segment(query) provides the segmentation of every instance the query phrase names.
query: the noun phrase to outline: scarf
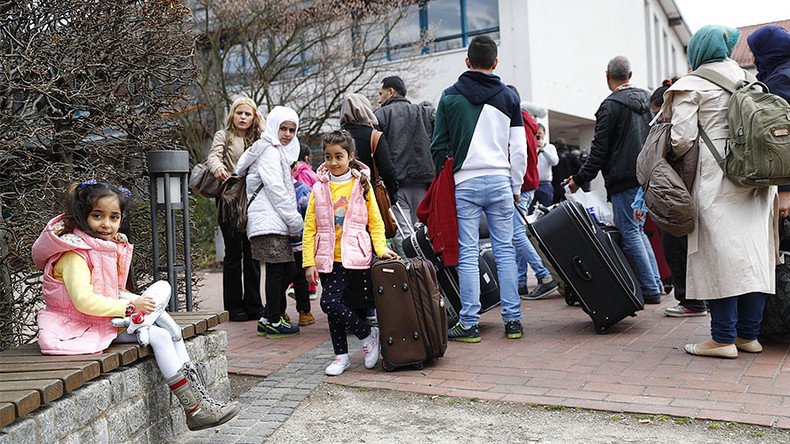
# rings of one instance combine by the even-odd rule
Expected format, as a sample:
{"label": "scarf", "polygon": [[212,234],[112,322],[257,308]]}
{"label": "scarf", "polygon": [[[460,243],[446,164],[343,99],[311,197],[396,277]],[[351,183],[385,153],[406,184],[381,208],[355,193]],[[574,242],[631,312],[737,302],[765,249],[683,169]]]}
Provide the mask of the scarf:
{"label": "scarf", "polygon": [[731,55],[734,47],[740,36],[740,30],[733,28],[715,25],[708,25],[699,29],[691,38],[688,48],[688,61],[692,69],[695,70],[704,64],[713,62],[722,61]]}
{"label": "scarf", "polygon": [[283,146],[279,138],[279,129],[281,124],[287,121],[295,123],[297,133],[299,126],[299,119],[297,113],[291,108],[280,106],[275,106],[269,113],[266,119],[266,129],[260,138],[275,147],[281,147],[285,154],[286,161],[289,166],[298,160],[300,148],[299,138],[295,136],[288,145]]}
{"label": "scarf", "polygon": [[371,127],[378,125],[378,120],[372,110],[372,106],[368,98],[360,94],[352,93],[342,102],[340,113],[340,125],[342,126],[349,123],[353,123]]}

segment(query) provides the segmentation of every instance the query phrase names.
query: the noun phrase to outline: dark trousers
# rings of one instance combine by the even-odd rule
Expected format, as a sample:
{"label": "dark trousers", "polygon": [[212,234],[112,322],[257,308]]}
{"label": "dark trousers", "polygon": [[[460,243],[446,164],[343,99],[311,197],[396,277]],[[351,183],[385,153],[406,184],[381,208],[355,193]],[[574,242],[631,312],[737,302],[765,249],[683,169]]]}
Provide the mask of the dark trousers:
{"label": "dark trousers", "polygon": [[311,310],[311,306],[309,296],[309,287],[304,270],[302,267],[302,261],[303,259],[301,250],[294,253],[296,270],[293,282],[296,302],[296,307],[299,312],[309,313]]}
{"label": "dark trousers", "polygon": [[225,254],[223,264],[223,299],[224,309],[228,311],[231,316],[246,312],[249,317],[256,318],[261,317],[263,309],[261,301],[260,289],[261,271],[259,262],[252,258],[251,245],[245,233],[236,231],[234,227],[228,224],[220,223],[220,228],[224,238]]}
{"label": "dark trousers", "polygon": [[686,280],[687,258],[687,236],[677,237],[671,235],[659,229],[664,256],[672,275],[672,280],[674,291],[674,296],[681,306],[697,311],[706,309],[706,301],[686,299]]}
{"label": "dark trousers", "polygon": [[736,336],[742,339],[751,340],[757,339],[762,321],[764,308],[767,295],[763,293],[754,292],[741,295],[708,301],[711,319],[711,335],[714,341],[724,344],[734,344]]}
{"label": "dark trousers", "polygon": [[321,273],[322,292],[320,302],[322,310],[327,316],[331,338],[335,354],[348,354],[348,346],[346,332],[347,328],[360,340],[370,335],[371,327],[361,318],[343,303],[343,294],[349,283],[349,272],[338,262],[334,262],[332,273]]}
{"label": "dark trousers", "polygon": [[281,263],[265,263],[266,275],[265,289],[266,297],[265,317],[271,323],[277,323],[285,311],[287,305],[285,293],[289,284],[293,281],[296,270],[294,262],[285,262]]}

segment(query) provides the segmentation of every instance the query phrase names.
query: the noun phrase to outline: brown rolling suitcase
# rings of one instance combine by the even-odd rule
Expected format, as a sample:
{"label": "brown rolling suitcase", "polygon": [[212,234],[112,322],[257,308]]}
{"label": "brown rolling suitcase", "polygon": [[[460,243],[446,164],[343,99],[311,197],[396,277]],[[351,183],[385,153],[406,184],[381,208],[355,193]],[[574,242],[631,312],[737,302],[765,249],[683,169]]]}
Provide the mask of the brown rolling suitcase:
{"label": "brown rolling suitcase", "polygon": [[429,261],[416,258],[393,260],[379,260],[373,264],[371,272],[381,340],[382,365],[385,370],[392,370],[400,367],[411,366],[422,369],[425,361],[443,356],[447,346],[447,315],[442,297],[437,284],[436,270]]}

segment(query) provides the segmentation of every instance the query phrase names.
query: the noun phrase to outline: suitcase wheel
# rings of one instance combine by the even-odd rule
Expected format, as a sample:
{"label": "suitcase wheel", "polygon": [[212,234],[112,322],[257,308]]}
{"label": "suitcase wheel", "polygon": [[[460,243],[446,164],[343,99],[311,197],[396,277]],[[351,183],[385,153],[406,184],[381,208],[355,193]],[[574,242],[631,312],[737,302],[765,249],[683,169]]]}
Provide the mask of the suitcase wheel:
{"label": "suitcase wheel", "polygon": [[382,364],[382,368],[387,371],[391,371],[395,369],[395,366],[394,366],[387,361],[383,359]]}
{"label": "suitcase wheel", "polygon": [[574,306],[578,301],[574,294],[571,292],[566,288],[566,292],[564,297],[565,301],[568,306]]}
{"label": "suitcase wheel", "polygon": [[423,370],[424,368],[424,364],[423,362],[419,362],[419,363],[414,364],[414,368],[417,370]]}
{"label": "suitcase wheel", "polygon": [[596,326],[595,329],[596,333],[600,335],[607,334],[609,330],[609,328],[605,326]]}

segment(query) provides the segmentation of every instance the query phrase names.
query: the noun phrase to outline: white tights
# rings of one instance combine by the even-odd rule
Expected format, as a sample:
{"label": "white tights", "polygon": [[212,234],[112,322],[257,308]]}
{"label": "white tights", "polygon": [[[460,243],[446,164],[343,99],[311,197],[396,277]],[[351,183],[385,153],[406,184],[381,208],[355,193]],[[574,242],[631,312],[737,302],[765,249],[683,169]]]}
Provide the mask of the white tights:
{"label": "white tights", "polygon": [[[154,356],[161,373],[166,380],[176,375],[183,365],[190,361],[185,345],[182,339],[174,342],[170,334],[167,330],[156,325],[151,325],[149,330],[150,340],[150,345],[154,352]],[[136,335],[123,332],[112,342],[117,343],[136,343],[138,339]]]}

